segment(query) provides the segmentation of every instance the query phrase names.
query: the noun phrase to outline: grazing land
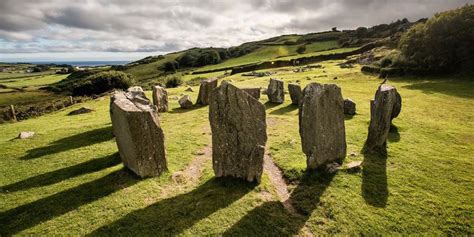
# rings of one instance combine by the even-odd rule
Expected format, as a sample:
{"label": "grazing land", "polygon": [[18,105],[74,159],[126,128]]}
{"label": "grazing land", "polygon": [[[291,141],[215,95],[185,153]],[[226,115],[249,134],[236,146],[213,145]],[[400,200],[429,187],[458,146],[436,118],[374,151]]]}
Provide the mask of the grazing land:
{"label": "grazing land", "polygon": [[[302,152],[298,130],[298,108],[292,105],[288,93],[282,105],[269,104],[265,95],[259,100],[266,106],[268,133],[267,152],[287,182],[294,211],[290,211],[280,202],[277,184],[273,182],[275,173],[265,169],[261,184],[248,184],[233,180],[214,178],[209,152],[211,138],[208,117],[208,107],[198,107],[188,110],[180,109],[176,98],[185,93],[196,99],[199,86],[193,86],[194,92],[185,92],[186,87],[169,88],[170,112],[160,114],[160,123],[164,130],[169,172],[157,178],[139,179],[122,166],[113,136],[109,114],[109,100],[106,96],[39,117],[16,123],[0,125],[0,224],[0,235],[20,234],[125,235],[172,235],[195,236],[222,234],[232,236],[267,235],[294,235],[416,233],[431,235],[473,233],[474,193],[473,181],[474,127],[474,83],[468,77],[460,76],[416,77],[390,78],[388,83],[396,87],[403,99],[402,113],[395,120],[388,139],[387,157],[365,156],[360,152],[366,138],[370,118],[369,103],[381,81],[376,75],[362,74],[358,65],[353,68],[341,68],[337,65],[344,60],[320,62],[323,67],[296,73],[290,67],[269,70],[286,84],[299,81],[302,87],[311,82],[334,83],[341,87],[344,98],[352,98],[357,104],[357,114],[345,119],[348,154],[344,162],[364,161],[363,171],[353,173],[342,171],[328,177],[317,172],[305,172],[306,158]],[[236,74],[218,80],[227,80],[239,87],[267,87],[270,77],[246,77]],[[82,106],[93,108],[95,112],[74,116],[66,116],[69,112]],[[36,131],[32,139],[13,140],[22,131]],[[32,80],[10,82],[17,86],[41,86]],[[49,83],[59,79],[52,76],[41,79]],[[177,172],[182,172],[184,179],[176,179]],[[184,76],[182,80],[191,80],[192,76]]]}

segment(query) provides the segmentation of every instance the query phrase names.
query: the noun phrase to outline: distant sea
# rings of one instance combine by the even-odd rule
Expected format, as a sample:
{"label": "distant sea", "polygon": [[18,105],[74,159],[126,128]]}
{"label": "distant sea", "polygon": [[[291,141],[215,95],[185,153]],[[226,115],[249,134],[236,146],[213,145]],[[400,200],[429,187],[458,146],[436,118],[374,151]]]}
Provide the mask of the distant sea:
{"label": "distant sea", "polygon": [[131,61],[36,61],[38,62],[31,61],[26,63],[39,64],[58,64],[56,65],[66,64],[74,66],[84,67],[85,66],[95,66],[114,65],[123,65],[128,63]]}

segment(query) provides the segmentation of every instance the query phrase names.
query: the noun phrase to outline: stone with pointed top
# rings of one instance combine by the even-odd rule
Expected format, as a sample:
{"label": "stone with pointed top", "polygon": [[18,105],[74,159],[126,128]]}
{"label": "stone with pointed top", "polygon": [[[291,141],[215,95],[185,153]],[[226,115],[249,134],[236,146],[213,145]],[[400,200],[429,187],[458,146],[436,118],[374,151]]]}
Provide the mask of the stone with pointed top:
{"label": "stone with pointed top", "polygon": [[158,86],[153,86],[153,94],[152,96],[154,105],[157,107],[159,113],[160,112],[164,112],[168,111],[168,94],[164,87]]}

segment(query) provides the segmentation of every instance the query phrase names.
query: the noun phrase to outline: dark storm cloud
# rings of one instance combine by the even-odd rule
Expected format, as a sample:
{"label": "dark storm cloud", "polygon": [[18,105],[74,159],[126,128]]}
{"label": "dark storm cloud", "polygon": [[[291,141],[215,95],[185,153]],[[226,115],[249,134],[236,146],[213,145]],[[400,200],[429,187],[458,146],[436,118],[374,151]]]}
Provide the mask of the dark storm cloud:
{"label": "dark storm cloud", "polygon": [[73,1],[51,0],[0,0],[0,53],[31,52],[68,52],[91,51],[118,52],[168,52],[191,47],[218,46],[227,46],[287,33],[304,33],[330,29],[335,26],[346,29],[383,23],[389,23],[395,20],[405,18],[412,20],[430,16],[436,12],[456,8],[468,3],[474,3],[474,0],[410,0],[404,1],[370,0],[247,0],[236,1],[230,0],[177,0],[79,0]]}

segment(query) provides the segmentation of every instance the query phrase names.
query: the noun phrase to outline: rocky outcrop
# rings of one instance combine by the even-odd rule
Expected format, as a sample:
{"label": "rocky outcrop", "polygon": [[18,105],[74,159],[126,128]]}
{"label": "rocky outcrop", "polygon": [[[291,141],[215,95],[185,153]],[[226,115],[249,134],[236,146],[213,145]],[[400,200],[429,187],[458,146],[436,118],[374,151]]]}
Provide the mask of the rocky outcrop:
{"label": "rocky outcrop", "polygon": [[210,100],[212,90],[217,87],[218,81],[217,79],[209,79],[207,80],[203,80],[200,85],[198,97],[196,103],[197,104],[204,105],[208,105],[209,103],[209,98]]}
{"label": "rocky outcrop", "polygon": [[153,102],[156,107],[157,107],[159,113],[160,112],[164,112],[168,111],[168,94],[164,87],[158,86],[153,86],[153,93],[152,98],[153,96]]}
{"label": "rocky outcrop", "polygon": [[243,88],[242,90],[247,93],[253,97],[258,100],[260,99],[260,88]]}
{"label": "rocky outcrop", "polygon": [[284,102],[284,94],[285,96],[284,89],[284,82],[281,80],[271,78],[266,92],[270,102],[272,103],[276,103],[280,104]]}
{"label": "rocky outcrop", "polygon": [[214,90],[210,101],[209,114],[209,118],[212,131],[212,155],[214,172],[217,177],[230,176],[244,179],[250,182],[254,181],[259,182],[263,171],[263,164],[265,145],[267,140],[265,114],[265,107],[253,97],[247,93],[230,84],[225,82]]}
{"label": "rocky outcrop", "polygon": [[111,96],[110,113],[113,127],[113,131],[121,158],[125,166],[141,177],[157,176],[168,169],[165,156],[164,135],[159,123],[158,116],[155,108],[147,98],[133,92],[116,92]]}
{"label": "rocky outcrop", "polygon": [[301,87],[299,84],[289,83],[288,85],[288,89],[293,106],[294,105],[299,105],[300,101],[302,97],[302,92]]}
{"label": "rocky outcrop", "polygon": [[337,85],[331,84],[322,85],[317,83],[310,83],[303,91],[303,95],[299,109],[299,130],[302,144],[302,148],[307,157],[307,166],[309,169],[322,168],[329,164],[342,161],[346,155],[346,146],[343,103],[343,99],[341,94],[341,90]]}
{"label": "rocky outcrop", "polygon": [[347,115],[355,115],[356,113],[356,103],[352,100],[349,98],[344,100],[344,114]]}
{"label": "rocky outcrop", "polygon": [[398,116],[401,110],[401,97],[397,91],[395,87],[385,84],[379,86],[374,98],[371,102],[370,108],[371,112],[371,118],[369,126],[368,135],[366,142],[364,146],[364,152],[369,153],[386,153],[386,142],[388,135],[392,119]]}
{"label": "rocky outcrop", "polygon": [[193,107],[193,102],[192,104],[191,97],[189,95],[185,95],[179,99],[178,102],[181,108],[184,109],[189,109]]}

